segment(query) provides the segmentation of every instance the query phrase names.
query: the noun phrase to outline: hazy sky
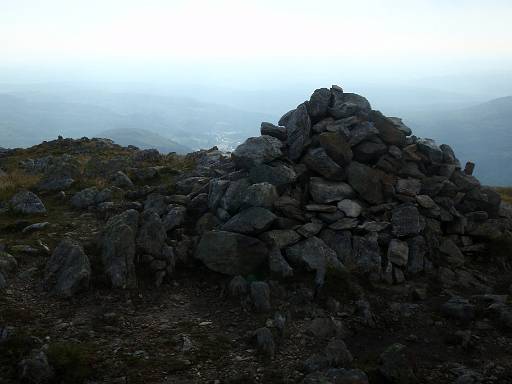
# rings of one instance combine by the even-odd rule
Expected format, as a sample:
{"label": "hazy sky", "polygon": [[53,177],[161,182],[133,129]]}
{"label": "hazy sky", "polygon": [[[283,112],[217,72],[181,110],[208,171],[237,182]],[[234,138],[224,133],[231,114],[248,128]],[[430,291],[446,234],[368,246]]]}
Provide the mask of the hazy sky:
{"label": "hazy sky", "polygon": [[222,79],[226,73],[248,75],[247,71],[285,73],[292,77],[314,72],[326,72],[334,69],[357,70],[366,76],[385,73],[389,76],[444,74],[449,72],[496,71],[508,69],[512,61],[512,0],[214,0],[5,0],[0,0],[0,62],[4,68],[29,67],[48,70],[56,66],[80,69],[92,73],[112,68],[117,73],[151,72],[157,74],[169,68],[205,71]]}

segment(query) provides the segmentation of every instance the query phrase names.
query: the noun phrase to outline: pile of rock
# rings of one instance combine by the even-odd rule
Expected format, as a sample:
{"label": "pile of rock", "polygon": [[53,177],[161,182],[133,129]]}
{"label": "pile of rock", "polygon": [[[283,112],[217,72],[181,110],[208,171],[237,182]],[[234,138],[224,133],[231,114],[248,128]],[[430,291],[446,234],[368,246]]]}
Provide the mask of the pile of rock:
{"label": "pile of rock", "polygon": [[472,163],[463,170],[449,145],[437,146],[434,141],[411,136],[412,132],[400,119],[386,116],[371,109],[370,103],[362,96],[345,92],[338,86],[316,90],[310,99],[284,115],[277,125],[262,123],[260,137],[249,138],[231,154],[234,167],[209,180],[207,198],[208,210],[200,220],[208,222],[210,230],[202,233],[195,256],[212,270],[229,275],[250,274],[263,267],[282,277],[291,276],[296,268],[315,271],[320,284],[329,269],[346,269],[392,283],[400,283],[410,276],[426,271],[438,271],[449,280],[463,267],[468,255],[484,250],[487,242],[511,229],[510,221],[500,214],[500,197],[494,190],[482,186],[472,174]]}
{"label": "pile of rock", "polygon": [[[463,169],[449,145],[437,146],[431,139],[418,139],[401,120],[373,110],[365,98],[334,87],[315,90],[311,98],[283,116],[277,126],[266,122],[261,125],[261,136],[249,138],[228,157],[215,148],[187,155],[197,166],[195,170],[178,176],[174,189],[170,192],[166,186],[135,186],[126,172],[139,181],[153,177],[162,167],[133,166],[138,161],[158,161],[160,155],[153,151],[134,151],[129,162],[113,159],[108,167],[100,166],[91,168],[110,169],[111,187],[100,190],[94,187],[77,192],[70,201],[75,208],[98,210],[114,208],[103,233],[101,256],[105,273],[113,287],[122,288],[135,287],[139,269],[149,271],[158,285],[175,270],[175,262],[190,262],[193,256],[213,271],[232,276],[246,276],[265,269],[275,278],[288,278],[298,271],[314,271],[317,286],[322,286],[329,271],[348,271],[391,284],[399,284],[418,273],[434,273],[446,284],[479,284],[463,269],[469,255],[486,251],[488,242],[512,231],[510,211],[505,210],[495,190],[482,186],[472,174],[474,165],[470,163]],[[32,195],[24,195],[11,202],[12,207],[24,211],[40,206]],[[113,192],[121,189],[127,202],[115,207],[111,200]],[[51,169],[58,164],[51,160],[45,169]]]}

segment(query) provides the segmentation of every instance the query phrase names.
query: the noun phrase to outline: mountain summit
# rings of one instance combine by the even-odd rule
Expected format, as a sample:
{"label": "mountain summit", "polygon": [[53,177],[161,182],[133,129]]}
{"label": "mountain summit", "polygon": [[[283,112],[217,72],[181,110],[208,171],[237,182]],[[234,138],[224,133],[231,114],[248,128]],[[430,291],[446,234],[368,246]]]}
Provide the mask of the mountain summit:
{"label": "mountain summit", "polygon": [[57,139],[31,148],[0,151],[1,210],[0,225],[0,373],[7,383],[123,382],[148,383],[376,383],[511,382],[512,366],[510,359],[512,320],[510,258],[512,250],[512,209],[495,190],[484,186],[472,175],[475,163],[461,165],[450,146],[415,137],[402,120],[371,109],[368,99],[335,86],[316,90],[310,98],[282,116],[277,125],[263,121],[260,136],[248,138],[229,156],[215,148],[181,156],[117,145],[108,139]]}

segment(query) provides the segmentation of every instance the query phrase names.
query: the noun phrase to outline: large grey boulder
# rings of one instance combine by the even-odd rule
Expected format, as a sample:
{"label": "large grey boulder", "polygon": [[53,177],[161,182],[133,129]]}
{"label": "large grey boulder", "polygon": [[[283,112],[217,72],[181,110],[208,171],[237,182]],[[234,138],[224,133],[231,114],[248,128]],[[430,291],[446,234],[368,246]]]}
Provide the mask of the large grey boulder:
{"label": "large grey boulder", "polygon": [[283,143],[275,137],[263,135],[265,136],[253,137],[248,139],[242,144],[238,146],[232,154],[232,157],[236,165],[241,168],[249,169],[254,166],[265,163],[268,163],[282,156],[281,148],[283,147]]}
{"label": "large grey boulder", "polygon": [[223,231],[210,231],[203,234],[196,251],[196,258],[200,260],[210,269],[217,272],[233,276],[250,274],[256,272],[266,261],[268,254],[268,250],[264,243],[257,239],[244,235],[236,233]]}
{"label": "large grey boulder", "polygon": [[144,211],[153,211],[160,215],[164,214],[168,208],[168,204],[167,200],[165,196],[159,193],[150,193],[146,198],[144,202]]}
{"label": "large grey boulder", "polygon": [[448,263],[453,266],[458,267],[464,264],[465,259],[463,254],[455,243],[449,238],[445,238],[441,243],[439,247],[439,251],[443,256]]}
{"label": "large grey boulder", "polygon": [[250,184],[247,178],[231,181],[220,201],[219,206],[231,214],[235,214],[240,208],[245,197],[246,192],[250,185]]}
{"label": "large grey boulder", "polygon": [[371,232],[364,236],[353,236],[352,242],[353,244],[353,251],[351,257],[345,259],[345,265],[349,270],[353,270],[360,273],[373,275],[372,276],[380,274],[381,270],[381,255],[378,240],[378,234],[375,232]]}
{"label": "large grey boulder", "polygon": [[392,212],[392,230],[395,235],[399,237],[411,235],[416,235],[420,233],[424,229],[425,225],[425,220],[420,214],[418,210],[415,205],[409,204],[402,204],[394,209]]}
{"label": "large grey boulder", "polygon": [[[396,188],[396,192],[402,194],[413,197],[418,195],[422,189],[422,185],[421,180],[415,179],[400,179],[397,181]],[[429,196],[427,195],[422,195],[425,196]]]}
{"label": "large grey boulder", "polygon": [[260,235],[260,239],[270,246],[276,245],[278,249],[282,249],[286,247],[294,244],[298,242],[302,237],[295,231],[291,229],[275,229],[277,230],[272,230],[264,233]]}
{"label": "large grey boulder", "polygon": [[310,98],[309,102],[307,104],[308,111],[310,116],[315,119],[320,118],[326,116],[328,112],[328,108],[331,100],[331,91],[326,88],[321,88],[315,90]]}
{"label": "large grey boulder", "polygon": [[110,189],[104,189],[100,191],[95,187],[91,187],[82,190],[76,193],[71,199],[71,205],[76,208],[83,209],[93,205],[99,204],[106,201],[110,200],[112,197],[112,193]]}
{"label": "large grey boulder", "polygon": [[311,122],[306,105],[303,103],[294,110],[289,117],[286,122],[287,133],[288,155],[291,160],[294,161],[298,160],[301,156],[305,147],[310,143]]}
{"label": "large grey boulder", "polygon": [[332,92],[333,96],[332,104],[329,108],[330,115],[336,119],[340,119],[352,116],[368,117],[371,110],[371,106],[367,99],[359,95],[352,93],[343,93],[341,90],[333,88]]}
{"label": "large grey boulder", "polygon": [[133,183],[131,179],[123,172],[122,171],[118,171],[112,175],[111,180],[112,185],[119,188],[129,188],[133,187]]}
{"label": "large grey boulder", "polygon": [[354,161],[350,163],[347,169],[348,179],[349,184],[356,190],[363,199],[372,204],[379,204],[385,201],[384,200],[383,183],[382,185],[383,173],[363,164]]}
{"label": "large grey boulder", "polygon": [[266,182],[251,185],[246,191],[245,196],[243,200],[243,206],[250,207],[261,207],[269,209],[272,209],[274,203],[279,197],[277,190],[275,186]]}
{"label": "large grey boulder", "polygon": [[309,188],[311,196],[314,202],[322,204],[340,201],[346,198],[354,197],[355,193],[351,186],[344,182],[340,182],[330,181],[322,178],[316,177],[310,177]]}
{"label": "large grey boulder", "polygon": [[245,234],[258,234],[265,231],[271,227],[277,216],[267,209],[260,207],[252,207],[242,211],[233,217],[222,226],[222,230],[227,231]]}
{"label": "large grey boulder", "polygon": [[29,191],[21,191],[14,195],[9,202],[10,209],[15,213],[28,214],[39,214],[46,213],[46,209],[43,203],[37,195]]}
{"label": "large grey boulder", "polygon": [[328,156],[341,166],[345,166],[351,161],[353,157],[353,153],[350,145],[346,137],[338,133],[334,132],[325,132],[319,135],[319,142],[326,152]]}
{"label": "large grey boulder", "polygon": [[329,229],[324,229],[319,236],[328,246],[336,252],[338,258],[341,262],[345,263],[346,260],[350,260],[352,256],[352,235],[350,231],[336,231]]}
{"label": "large grey boulder", "polygon": [[89,286],[91,271],[90,263],[88,258],[80,244],[70,239],[66,239],[61,241],[54,251],[46,266],[44,280],[43,284],[50,293],[59,296],[66,297],[70,297],[81,291],[87,290]]}
{"label": "large grey boulder", "polygon": [[326,178],[332,180],[344,180],[346,177],[344,169],[337,164],[332,158],[330,158],[324,148],[319,147],[317,148],[313,148],[308,150],[307,154],[302,159],[303,163],[311,170],[316,172]]}
{"label": "large grey boulder", "polygon": [[285,164],[281,162],[275,162],[270,164],[262,164],[257,166],[250,169],[249,173],[249,177],[252,182],[255,183],[267,182],[276,186],[277,187],[282,187],[292,183],[296,181],[297,177],[297,173],[292,167]]}
{"label": "large grey boulder", "polygon": [[275,246],[271,246],[268,258],[269,258],[268,263],[269,269],[271,273],[281,278],[285,278],[288,277],[293,276],[293,270],[283,256],[279,247]]}
{"label": "large grey boulder", "polygon": [[353,148],[354,160],[363,163],[373,163],[377,161],[380,157],[388,152],[388,148],[386,144],[383,143],[378,140],[373,141],[363,141]]}
{"label": "large grey boulder", "polygon": [[421,139],[417,141],[417,147],[420,152],[427,157],[430,162],[435,163],[442,163],[444,155],[442,150],[438,147],[434,140],[426,138],[425,139]]}
{"label": "large grey boulder", "polygon": [[156,212],[150,210],[148,211],[144,211],[141,216],[141,222],[136,241],[138,250],[142,253],[158,257],[162,254],[163,246],[165,245],[166,235],[166,231],[164,225]]}
{"label": "large grey boulder", "polygon": [[162,221],[165,231],[170,231],[175,229],[183,225],[185,221],[187,209],[184,206],[177,205],[170,208],[168,212],[164,217]]}
{"label": "large grey boulder", "polygon": [[79,163],[72,155],[64,154],[64,155],[57,157],[50,156],[46,158],[48,161],[45,166],[42,164],[44,168],[44,175],[36,187],[40,191],[60,191],[68,189],[74,184],[75,180],[79,179],[82,174]]}
{"label": "large grey boulder", "polygon": [[286,249],[286,257],[293,267],[300,268],[316,272],[316,276],[315,280],[317,284],[323,284],[327,270],[330,269],[340,271],[344,269],[343,265],[337,258],[336,252],[326,245],[324,241],[319,238],[314,236],[304,240]]}
{"label": "large grey boulder", "polygon": [[276,126],[273,124],[267,122],[263,122],[261,123],[261,127],[260,129],[261,135],[265,135],[274,137],[284,142],[287,138],[287,131],[285,127]]}
{"label": "large grey boulder", "polygon": [[409,248],[409,255],[408,259],[407,268],[408,273],[414,274],[422,272],[424,269],[425,263],[425,259],[428,249],[427,244],[423,236],[416,236],[407,240]]}
{"label": "large grey boulder", "polygon": [[405,143],[406,133],[401,126],[406,127],[402,124],[401,124],[396,121],[386,117],[381,112],[377,111],[372,111],[370,116],[372,121],[379,132],[379,136],[386,144],[392,145],[403,146]]}
{"label": "large grey boulder", "polygon": [[218,179],[214,179],[210,181],[208,195],[208,207],[213,210],[217,209],[226,190],[230,184],[230,181],[226,180]]}
{"label": "large grey boulder", "polygon": [[363,122],[356,125],[350,132],[349,142],[351,146],[355,146],[364,141],[373,139],[378,136],[378,131],[372,123],[367,122]]}
{"label": "large grey boulder", "polygon": [[109,219],[104,229],[102,244],[102,260],[106,274],[114,288],[132,288],[136,286],[136,276],[134,263],[136,251],[136,237],[139,220],[139,213],[134,210],[128,210]]}

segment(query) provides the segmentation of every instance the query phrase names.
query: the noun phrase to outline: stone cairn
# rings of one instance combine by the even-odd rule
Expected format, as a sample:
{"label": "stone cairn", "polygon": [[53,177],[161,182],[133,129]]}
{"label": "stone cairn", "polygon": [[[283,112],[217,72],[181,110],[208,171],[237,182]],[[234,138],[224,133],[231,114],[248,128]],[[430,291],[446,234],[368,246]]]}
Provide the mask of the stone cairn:
{"label": "stone cairn", "polygon": [[[355,273],[375,281],[399,284],[419,273],[435,273],[445,284],[478,283],[467,270],[468,257],[485,252],[488,244],[511,230],[510,210],[505,210],[496,191],[482,186],[472,174],[473,164],[463,170],[449,145],[437,146],[433,140],[416,138],[401,120],[373,110],[366,98],[334,87],[315,90],[311,98],[283,116],[277,126],[266,122],[261,124],[261,136],[249,138],[228,157],[215,148],[187,155],[197,166],[194,171],[180,175],[172,192],[148,187],[127,191],[125,197],[133,201],[124,208],[132,208],[108,220],[102,238],[102,262],[112,286],[121,288],[136,287],[139,265],[151,273],[157,286],[173,273],[176,264],[199,260],[211,270],[231,276],[246,276],[263,271],[275,278],[288,278],[299,272],[314,272],[317,286],[322,286],[330,271]],[[82,191],[75,201],[102,201],[106,191]],[[118,172],[115,177],[131,188],[125,175]]]}
{"label": "stone cairn", "polygon": [[261,136],[249,138],[232,153],[231,160],[235,168],[209,180],[207,198],[208,210],[199,220],[203,224],[195,254],[209,269],[228,275],[247,275],[265,268],[277,277],[287,278],[299,270],[315,271],[317,284],[322,284],[329,270],[346,270],[364,275],[375,281],[399,284],[419,273],[437,273],[447,281],[456,280],[471,255],[485,251],[487,243],[510,229],[510,220],[500,216],[500,196],[494,190],[482,186],[472,174],[473,166],[470,162],[464,171],[449,145],[437,145],[433,140],[416,138],[400,118],[388,117],[372,109],[368,100],[357,94],[344,92],[339,86],[316,89],[310,99],[284,115],[276,125],[264,122],[261,126]]}

